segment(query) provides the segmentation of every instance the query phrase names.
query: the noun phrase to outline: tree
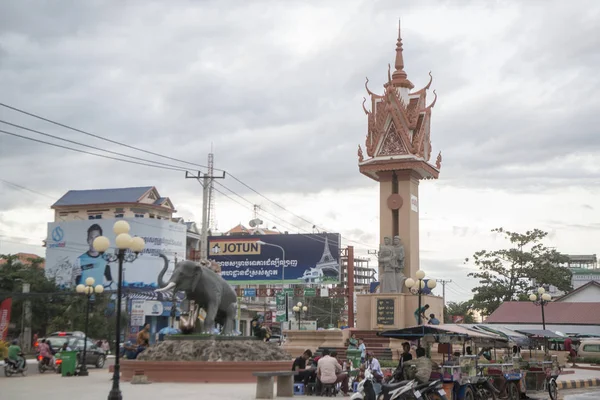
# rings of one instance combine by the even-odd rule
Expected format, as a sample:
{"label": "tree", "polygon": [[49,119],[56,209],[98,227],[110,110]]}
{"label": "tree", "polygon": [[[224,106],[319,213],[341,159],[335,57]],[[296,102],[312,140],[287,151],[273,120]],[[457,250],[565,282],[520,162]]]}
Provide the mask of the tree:
{"label": "tree", "polygon": [[475,317],[473,315],[473,307],[471,301],[467,301],[463,302],[448,302],[444,309],[444,319],[445,323],[452,323],[452,316],[461,316],[464,318],[463,323],[471,324],[476,323]]}
{"label": "tree", "polygon": [[337,328],[339,320],[342,318],[343,309],[344,311],[346,304],[346,298],[339,298],[331,297],[333,298],[321,297],[308,297],[304,299],[308,308],[307,315],[302,319],[313,320],[317,320],[317,328],[326,328],[331,324]]}
{"label": "tree", "polygon": [[[480,270],[467,275],[479,279],[479,286],[473,289],[474,295],[472,305],[487,315],[496,310],[502,302],[518,300],[540,286],[555,286],[558,290],[565,291],[571,290],[571,273],[569,269],[560,265],[568,262],[568,257],[551,248],[544,246],[542,241],[548,234],[538,229],[521,233],[507,231],[502,228],[498,228],[491,231],[502,235],[511,243],[511,248],[491,251],[482,250],[475,253],[472,258],[473,264]],[[468,264],[471,260],[467,258],[464,262]]]}

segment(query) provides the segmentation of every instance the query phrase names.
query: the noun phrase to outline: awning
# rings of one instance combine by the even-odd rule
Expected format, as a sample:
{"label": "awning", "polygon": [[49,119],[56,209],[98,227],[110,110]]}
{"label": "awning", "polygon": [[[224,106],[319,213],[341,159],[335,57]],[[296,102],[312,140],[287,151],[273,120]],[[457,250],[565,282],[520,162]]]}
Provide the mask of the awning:
{"label": "awning", "polygon": [[544,330],[542,329],[540,330],[530,329],[528,330],[516,330],[516,332],[524,334],[530,337],[537,338],[544,338],[542,337],[551,338],[565,338],[562,336],[558,335],[552,331],[548,330]]}
{"label": "awning", "polygon": [[402,329],[379,332],[377,336],[407,340],[413,340],[421,338],[441,343],[461,343],[470,340],[482,345],[493,346],[506,346],[509,340],[500,335],[489,332],[483,332],[456,325],[449,325],[443,324],[441,325],[423,325],[410,327]]}

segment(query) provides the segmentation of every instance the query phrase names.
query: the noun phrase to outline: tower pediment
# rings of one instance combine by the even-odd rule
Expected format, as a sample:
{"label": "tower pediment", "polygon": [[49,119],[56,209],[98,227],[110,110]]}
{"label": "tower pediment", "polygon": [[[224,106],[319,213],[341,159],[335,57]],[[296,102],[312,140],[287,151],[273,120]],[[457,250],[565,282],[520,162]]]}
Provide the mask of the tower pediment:
{"label": "tower pediment", "polygon": [[425,87],[413,92],[408,91],[414,88],[404,71],[404,62],[402,54],[402,39],[399,31],[396,53],[395,71],[393,75],[388,67],[388,81],[384,86],[384,94],[380,95],[372,92],[368,87],[368,78],[365,84],[366,89],[371,101],[371,111],[365,107],[366,97],[363,102],[363,108],[368,120],[368,130],[365,143],[366,159],[360,146],[358,151],[359,163],[361,167],[367,164],[376,164],[382,166],[386,163],[381,158],[386,157],[391,161],[394,157],[394,165],[398,164],[398,156],[408,162],[427,163],[426,171],[430,169],[437,173],[432,174],[426,173],[426,178],[436,178],[442,163],[437,161],[435,165],[430,164],[432,148],[431,143],[430,126],[432,109],[437,101],[437,94],[433,91],[435,98],[431,104],[427,106],[427,93],[432,83],[432,77],[431,72],[429,82]]}

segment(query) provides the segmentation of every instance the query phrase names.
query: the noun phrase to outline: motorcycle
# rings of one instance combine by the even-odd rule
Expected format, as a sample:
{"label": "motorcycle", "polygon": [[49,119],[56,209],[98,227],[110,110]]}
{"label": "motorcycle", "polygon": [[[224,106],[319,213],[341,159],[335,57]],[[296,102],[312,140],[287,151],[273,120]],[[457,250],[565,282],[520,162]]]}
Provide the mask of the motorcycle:
{"label": "motorcycle", "polygon": [[373,375],[371,370],[367,369],[365,372],[365,376],[363,380],[359,382],[357,386],[356,391],[350,398],[350,400],[376,400],[376,396],[373,383]]}
{"label": "motorcycle", "polygon": [[[4,371],[6,377],[9,377],[15,374],[21,373],[23,377],[24,375],[25,377],[27,370],[27,363],[25,359],[22,360],[24,360],[24,364],[22,369],[17,368],[17,363],[16,361],[5,358],[5,362]],[[21,357],[23,357],[23,354],[20,354]]]}
{"label": "motorcycle", "polygon": [[56,372],[56,362],[55,357],[51,357],[53,358],[49,360],[48,359],[44,359],[42,356],[38,356],[38,370],[40,374],[43,374],[45,371],[50,370]]}

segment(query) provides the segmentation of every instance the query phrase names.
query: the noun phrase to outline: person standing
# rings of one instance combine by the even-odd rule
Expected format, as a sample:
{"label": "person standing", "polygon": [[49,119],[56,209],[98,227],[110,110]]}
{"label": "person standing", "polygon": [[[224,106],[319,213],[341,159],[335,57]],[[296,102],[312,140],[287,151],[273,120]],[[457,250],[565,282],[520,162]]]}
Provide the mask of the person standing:
{"label": "person standing", "polygon": [[402,345],[403,352],[400,356],[399,363],[397,369],[401,371],[403,369],[404,363],[413,359],[412,355],[410,352],[410,344],[407,342],[403,342]]}
{"label": "person standing", "polygon": [[358,350],[362,351],[361,352],[361,364],[364,364],[366,360],[367,352],[366,347],[364,343],[364,339],[363,338],[359,338],[359,343]]}
{"label": "person standing", "polygon": [[415,320],[417,325],[419,324],[419,314],[421,317],[421,324],[423,324],[423,321],[427,319],[425,315],[425,312],[429,309],[430,305],[426,304],[420,308],[417,308],[414,313]]}

